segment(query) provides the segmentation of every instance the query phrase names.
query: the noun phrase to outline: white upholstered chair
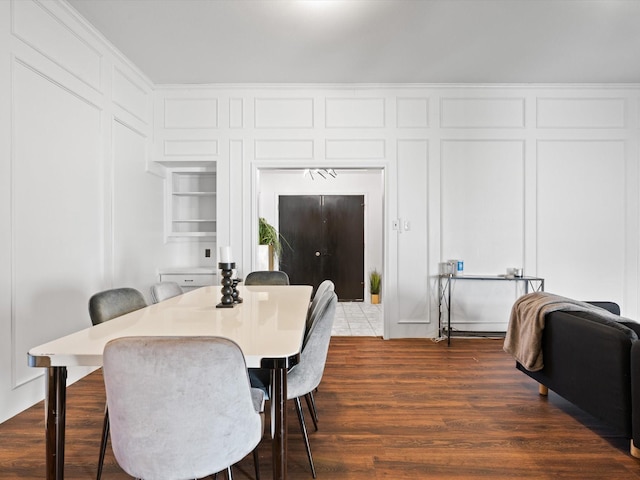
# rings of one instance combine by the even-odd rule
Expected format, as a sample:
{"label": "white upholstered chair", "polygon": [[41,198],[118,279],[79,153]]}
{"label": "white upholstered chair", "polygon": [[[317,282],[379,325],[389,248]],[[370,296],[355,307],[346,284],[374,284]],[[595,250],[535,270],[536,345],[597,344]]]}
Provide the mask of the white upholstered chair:
{"label": "white upholstered chair", "polygon": [[126,473],[140,479],[170,480],[203,478],[226,469],[231,479],[231,466],[255,450],[263,435],[262,392],[251,389],[242,351],[234,341],[218,337],[124,337],[110,341],[104,348],[104,378],[111,421],[111,443],[117,462]]}
{"label": "white upholstered chair", "polygon": [[151,288],[151,295],[153,303],[158,303],[165,300],[182,294],[183,292],[182,288],[175,282],[161,282],[154,284]]}

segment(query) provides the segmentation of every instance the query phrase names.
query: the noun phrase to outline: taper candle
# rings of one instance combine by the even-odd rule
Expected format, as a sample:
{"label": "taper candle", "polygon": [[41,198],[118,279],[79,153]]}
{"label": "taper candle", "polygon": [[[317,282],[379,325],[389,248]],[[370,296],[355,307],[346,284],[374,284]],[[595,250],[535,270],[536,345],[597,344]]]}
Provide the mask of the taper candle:
{"label": "taper candle", "polygon": [[230,246],[222,246],[224,247],[220,247],[220,263],[231,263],[232,261],[232,257],[231,250]]}

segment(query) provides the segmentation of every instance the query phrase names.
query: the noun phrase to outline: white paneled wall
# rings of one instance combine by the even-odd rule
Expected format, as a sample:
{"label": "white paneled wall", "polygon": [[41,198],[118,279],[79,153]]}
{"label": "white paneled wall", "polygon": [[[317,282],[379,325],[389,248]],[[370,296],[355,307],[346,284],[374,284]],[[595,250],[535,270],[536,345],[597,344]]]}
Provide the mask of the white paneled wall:
{"label": "white paneled wall", "polygon": [[398,128],[427,128],[429,125],[429,102],[427,98],[408,98],[396,97],[396,111],[397,113],[396,124]]}
{"label": "white paneled wall", "polygon": [[254,158],[262,160],[284,160],[288,159],[299,160],[312,160],[314,157],[314,144],[312,140],[287,140],[269,139],[267,140],[255,140],[254,145]]}
{"label": "white paneled wall", "polygon": [[[538,255],[538,268],[548,276],[547,288],[553,291],[561,289],[569,296],[591,299],[604,298],[624,304],[627,260],[625,252],[626,240],[633,224],[627,224],[625,187],[627,175],[625,156],[625,142],[621,140],[556,140],[552,141],[540,141],[537,146],[537,176],[538,180],[537,197],[538,228],[537,235]],[[575,212],[588,212],[587,216]]]}
{"label": "white paneled wall", "polygon": [[[438,335],[437,284],[438,262],[453,258],[464,260],[467,274],[504,274],[509,267],[523,267],[526,274],[546,277],[548,290],[582,299],[609,299],[619,302],[627,315],[638,315],[638,158],[638,88],[611,86],[589,87],[516,86],[280,86],[158,87],[155,110],[166,112],[166,103],[195,102],[194,110],[217,107],[217,121],[193,128],[159,128],[156,133],[158,141],[196,139],[220,145],[206,160],[217,162],[220,182],[219,218],[228,213],[228,220],[218,222],[218,237],[241,251],[243,269],[252,266],[256,219],[262,204],[259,172],[274,168],[334,167],[339,168],[376,168],[384,172],[384,218],[379,236],[383,243],[384,271],[383,289],[386,337]],[[454,289],[453,327],[462,330],[505,330],[511,305],[519,292],[513,284],[493,282],[457,282]],[[172,159],[189,163],[189,150],[185,148]],[[157,157],[158,162],[168,162],[168,155]],[[188,117],[173,122],[184,126]]]}
{"label": "white paneled wall", "polygon": [[440,122],[443,128],[480,128],[484,129],[489,128],[495,129],[500,128],[521,128],[525,126],[525,98],[442,98]]}
{"label": "white paneled wall", "polygon": [[[44,392],[43,370],[27,367],[27,352],[32,347],[90,325],[87,306],[92,293],[114,286],[133,286],[147,293],[150,285],[156,281],[156,270],[177,255],[174,247],[163,244],[163,179],[147,170],[162,171],[150,161],[153,99],[151,83],[104,41],[62,1],[0,1],[0,56],[5,59],[0,65],[0,293],[0,422],[43,398]],[[68,372],[71,382],[85,374],[88,369],[73,368]]]}
{"label": "white paneled wall", "polygon": [[569,128],[606,129],[625,128],[627,124],[625,112],[627,103],[626,98],[601,98],[597,96],[593,98],[538,98],[536,105],[538,128],[555,128],[562,129]]}
{"label": "white paneled wall", "polygon": [[[441,145],[441,207],[442,260],[460,259],[464,261],[465,274],[504,274],[507,267],[521,267],[525,264],[524,248],[524,163],[525,159],[524,140],[465,139],[461,140],[444,140]],[[514,285],[459,282],[455,282],[453,320],[455,328],[466,330],[505,330],[509,309],[514,299]]]}
{"label": "white paneled wall", "polygon": [[328,128],[345,129],[350,128],[381,128],[385,126],[385,98],[326,98],[325,103],[325,126]]}
{"label": "white paneled wall", "polygon": [[309,98],[298,99],[294,98],[256,98],[254,103],[255,107],[254,117],[255,121],[255,128],[309,128],[313,127],[313,99]]}
{"label": "white paneled wall", "polygon": [[430,279],[429,274],[429,252],[428,248],[429,220],[426,207],[428,203],[428,188],[429,142],[425,140],[398,140],[397,145],[398,224],[396,231],[392,225],[392,232],[397,234],[397,268],[390,267],[384,272],[387,279],[393,279],[397,286],[397,326],[388,325],[387,329],[391,332],[391,336],[403,336],[416,335],[415,330],[421,328],[425,333],[430,331],[429,300]]}
{"label": "white paneled wall", "polygon": [[13,36],[32,48],[46,58],[68,72],[78,80],[93,88],[97,92],[103,92],[103,70],[105,66],[104,59],[99,47],[90,39],[85,36],[78,24],[73,25],[72,15],[61,9],[53,2],[47,2],[46,6],[34,1],[28,1],[10,0],[11,16],[6,18],[11,18]]}
{"label": "white paneled wall", "polygon": [[[86,298],[81,301],[84,291],[101,287],[103,269],[102,242],[101,208],[100,109],[56,84],[54,79],[35,69],[38,65],[28,65],[16,61],[12,66],[13,100],[12,147],[12,216],[11,229],[13,234],[12,257],[13,272],[12,285],[13,354],[14,386],[19,387],[37,376],[42,375],[42,371],[28,367],[25,354],[31,347],[78,329],[86,322]],[[77,228],[80,221],[83,228]]]}
{"label": "white paneled wall", "polygon": [[491,272],[498,273],[496,265],[513,266],[523,265],[524,223],[524,142],[520,140],[444,140],[441,145],[441,179],[442,201],[441,205],[442,251],[446,259],[465,259],[465,273],[478,274]]}

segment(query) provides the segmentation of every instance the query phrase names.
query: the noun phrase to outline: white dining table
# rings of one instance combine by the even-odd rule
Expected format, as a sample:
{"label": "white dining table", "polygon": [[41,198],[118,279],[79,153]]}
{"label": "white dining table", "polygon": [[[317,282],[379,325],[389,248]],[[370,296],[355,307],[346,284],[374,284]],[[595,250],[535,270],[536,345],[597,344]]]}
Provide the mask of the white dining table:
{"label": "white dining table", "polygon": [[220,287],[204,287],[130,313],[101,324],[90,327],[33,348],[28,353],[29,366],[47,369],[45,394],[46,480],[62,480],[64,476],[64,458],[67,368],[75,366],[102,366],[102,357],[105,344],[112,339],[128,336],[221,336],[235,341],[242,349],[247,366],[270,369],[272,378],[271,409],[271,431],[273,458],[273,479],[285,480],[287,476],[287,430],[286,425],[287,371],[299,361],[304,336],[306,319],[312,290],[311,286],[294,285],[290,286],[242,286],[238,288],[242,302],[231,308],[215,308],[221,299]]}

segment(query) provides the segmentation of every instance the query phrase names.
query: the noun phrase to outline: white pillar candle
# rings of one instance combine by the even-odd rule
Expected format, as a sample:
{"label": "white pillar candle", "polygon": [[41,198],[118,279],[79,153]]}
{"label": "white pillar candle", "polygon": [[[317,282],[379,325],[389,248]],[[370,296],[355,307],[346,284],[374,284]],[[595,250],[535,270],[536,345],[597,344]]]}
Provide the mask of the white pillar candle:
{"label": "white pillar candle", "polygon": [[220,247],[220,263],[232,263],[231,256],[232,258],[231,250],[230,246],[223,246],[225,247]]}

